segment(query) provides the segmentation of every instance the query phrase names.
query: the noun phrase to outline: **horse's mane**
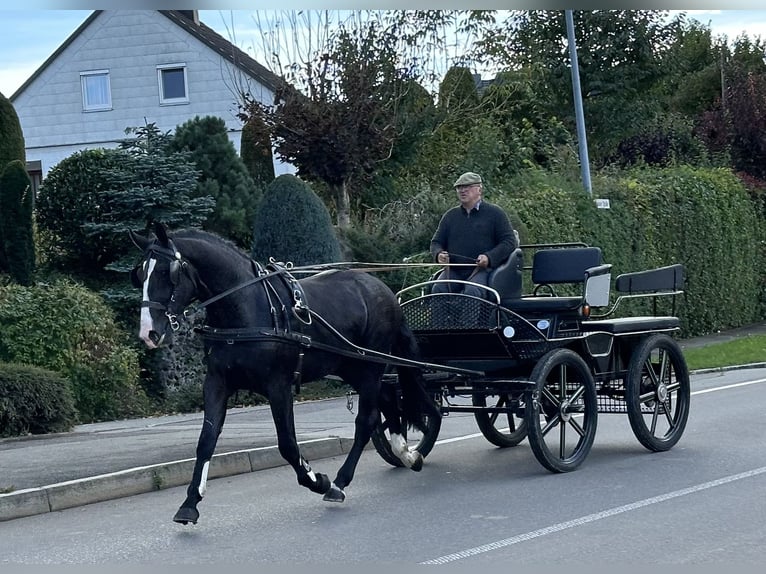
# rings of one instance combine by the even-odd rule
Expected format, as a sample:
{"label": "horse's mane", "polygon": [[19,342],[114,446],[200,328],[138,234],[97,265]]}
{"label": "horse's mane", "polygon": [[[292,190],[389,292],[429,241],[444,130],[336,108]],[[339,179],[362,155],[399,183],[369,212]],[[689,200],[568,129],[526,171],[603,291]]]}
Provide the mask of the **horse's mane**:
{"label": "horse's mane", "polygon": [[232,251],[250,260],[250,256],[242,249],[232,241],[214,233],[195,228],[185,228],[174,231],[168,235],[172,239],[186,239],[202,241],[215,244],[221,247]]}

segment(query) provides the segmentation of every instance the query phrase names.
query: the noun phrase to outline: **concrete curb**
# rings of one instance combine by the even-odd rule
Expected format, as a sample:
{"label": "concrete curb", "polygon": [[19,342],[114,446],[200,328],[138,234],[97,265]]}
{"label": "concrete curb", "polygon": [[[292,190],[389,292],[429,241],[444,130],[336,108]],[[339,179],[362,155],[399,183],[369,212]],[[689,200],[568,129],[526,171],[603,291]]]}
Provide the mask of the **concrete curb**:
{"label": "concrete curb", "polygon": [[756,363],[752,363],[740,365],[736,365],[721,367],[716,367],[693,370],[688,373],[691,375],[697,375],[715,373],[726,372],[736,370],[762,368],[766,368],[766,362],[760,362]]}
{"label": "concrete curb", "polygon": [[[192,458],[133,468],[111,473],[34,488],[21,490],[0,495],[0,521],[4,521],[46,513],[108,500],[156,491],[188,484],[192,474],[195,459]],[[210,479],[257,471],[286,465],[276,445],[213,455],[209,471]],[[331,437],[300,442],[301,454],[308,460],[314,460],[347,454],[354,440],[349,438]]]}

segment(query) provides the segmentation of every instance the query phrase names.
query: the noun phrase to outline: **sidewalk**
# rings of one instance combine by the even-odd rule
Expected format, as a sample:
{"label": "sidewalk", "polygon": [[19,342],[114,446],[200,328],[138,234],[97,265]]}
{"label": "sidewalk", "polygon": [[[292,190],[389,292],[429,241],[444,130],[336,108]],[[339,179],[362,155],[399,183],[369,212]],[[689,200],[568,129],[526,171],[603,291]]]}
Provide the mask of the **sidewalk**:
{"label": "sidewalk", "polygon": [[[0,439],[0,521],[188,484],[193,468],[196,445],[202,422],[202,413],[187,414],[80,425],[68,433]],[[255,471],[285,464],[276,447],[276,434],[268,406],[230,409],[210,467],[210,478]],[[295,404],[296,433],[305,457],[310,461],[347,454],[354,432],[354,416],[346,407],[346,398]],[[683,349],[725,342],[749,335],[766,335],[766,324],[759,324],[720,333],[679,341]]]}

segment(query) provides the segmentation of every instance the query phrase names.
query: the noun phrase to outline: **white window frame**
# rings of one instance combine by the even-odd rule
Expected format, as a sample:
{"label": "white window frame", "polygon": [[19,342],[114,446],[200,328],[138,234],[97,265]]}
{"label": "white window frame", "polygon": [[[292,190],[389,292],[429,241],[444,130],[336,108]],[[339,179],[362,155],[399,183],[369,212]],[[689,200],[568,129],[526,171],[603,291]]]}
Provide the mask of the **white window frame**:
{"label": "white window frame", "polygon": [[[188,93],[189,95],[188,85],[187,68],[185,63],[174,63],[170,64],[157,65],[159,97],[160,105],[173,105],[189,103]],[[164,90],[163,73],[169,70],[182,70],[183,74],[184,88],[184,96],[182,97],[169,98],[164,96]]]}
{"label": "white window frame", "polygon": [[[109,70],[104,69],[102,70],[93,70],[80,72],[83,111],[87,112],[94,111],[103,111],[112,109],[112,104],[110,78]],[[89,79],[102,78],[105,80],[104,90],[105,88],[105,101],[93,102],[89,97],[89,91],[87,85]]]}

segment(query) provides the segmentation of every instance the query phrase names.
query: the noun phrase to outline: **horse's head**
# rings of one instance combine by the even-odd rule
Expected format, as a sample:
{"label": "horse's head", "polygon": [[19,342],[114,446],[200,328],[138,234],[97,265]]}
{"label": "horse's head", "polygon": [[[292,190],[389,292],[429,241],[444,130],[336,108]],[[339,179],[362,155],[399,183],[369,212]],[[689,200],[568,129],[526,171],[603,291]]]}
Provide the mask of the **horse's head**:
{"label": "horse's head", "polygon": [[156,239],[143,237],[130,231],[130,236],[135,245],[144,252],[143,261],[131,270],[131,280],[134,286],[143,289],[143,298],[141,306],[141,319],[139,336],[149,348],[156,348],[170,341],[172,332],[179,328],[178,318],[196,296],[197,287],[192,266],[178,250],[162,225],[155,225]]}

